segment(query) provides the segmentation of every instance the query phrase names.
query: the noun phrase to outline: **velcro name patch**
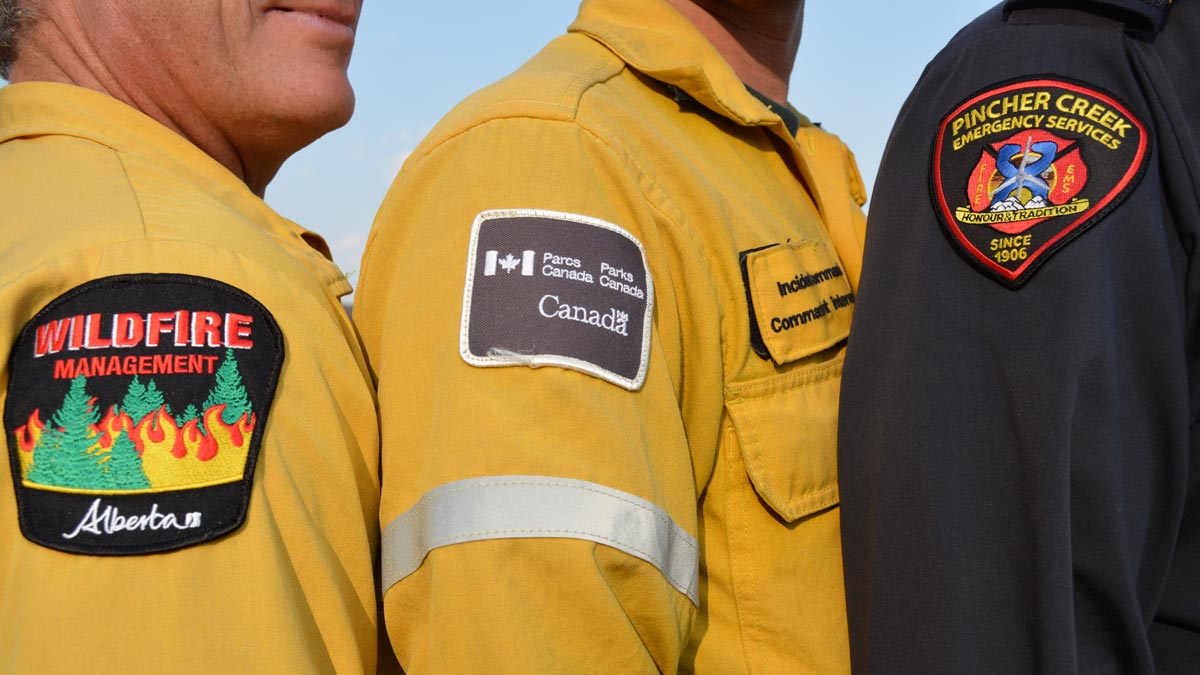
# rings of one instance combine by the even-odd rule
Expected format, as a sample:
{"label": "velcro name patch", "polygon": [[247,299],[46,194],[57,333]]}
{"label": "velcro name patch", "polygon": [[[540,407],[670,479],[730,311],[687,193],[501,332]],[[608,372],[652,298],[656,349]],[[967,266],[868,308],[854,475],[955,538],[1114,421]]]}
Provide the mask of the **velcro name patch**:
{"label": "velcro name patch", "polygon": [[470,364],[481,367],[508,366],[557,366],[589,374],[632,391],[642,387],[648,366],[654,289],[641,243],[621,227],[596,218],[574,214],[537,210],[496,210],[479,213],[473,225],[467,269],[460,340],[460,354]]}
{"label": "velcro name patch", "polygon": [[1049,257],[1101,219],[1119,203],[1137,183],[1146,164],[1149,146],[1148,131],[1129,109],[1110,94],[1090,86],[1049,76],[1000,84],[971,97],[947,115],[939,127],[933,155],[932,186],[936,209],[952,240],[984,271],[1013,289],[1023,284]]}
{"label": "velcro name patch", "polygon": [[753,347],[758,354],[782,365],[833,346],[848,337],[855,298],[841,265],[822,242],[806,241],[781,244],[742,253],[741,260],[750,303]]}
{"label": "velcro name patch", "polygon": [[243,291],[215,280],[185,275],[144,274],[108,277],[80,285],[51,302],[26,325],[12,349],[4,421],[22,534],[33,542],[61,551],[100,555],[130,555],[170,551],[215,539],[240,527],[246,516],[256,461],[283,358],[283,338],[270,312]]}

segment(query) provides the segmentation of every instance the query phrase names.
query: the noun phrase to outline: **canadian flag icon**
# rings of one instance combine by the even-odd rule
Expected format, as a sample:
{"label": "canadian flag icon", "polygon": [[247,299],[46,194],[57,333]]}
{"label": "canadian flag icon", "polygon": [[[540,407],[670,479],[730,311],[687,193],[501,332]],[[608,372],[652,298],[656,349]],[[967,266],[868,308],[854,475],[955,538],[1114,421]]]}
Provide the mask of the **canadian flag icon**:
{"label": "canadian flag icon", "polygon": [[505,257],[501,258],[497,250],[488,250],[485,255],[485,261],[484,276],[493,276],[497,275],[497,266],[505,273],[510,274],[519,267],[521,276],[534,276],[534,262],[535,252],[531,250],[524,250],[520,258],[515,257],[512,253],[506,253]]}

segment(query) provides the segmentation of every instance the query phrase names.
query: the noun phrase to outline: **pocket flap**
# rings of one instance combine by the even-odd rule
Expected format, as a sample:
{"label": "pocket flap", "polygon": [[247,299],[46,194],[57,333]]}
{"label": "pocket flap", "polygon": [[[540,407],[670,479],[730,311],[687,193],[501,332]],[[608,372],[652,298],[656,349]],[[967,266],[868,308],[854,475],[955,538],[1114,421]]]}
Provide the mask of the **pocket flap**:
{"label": "pocket flap", "polygon": [[751,317],[763,346],[777,365],[787,364],[830,348],[846,339],[849,332],[855,298],[841,264],[825,243],[816,240],[786,243],[742,253],[742,261],[751,309]]}
{"label": "pocket flap", "polygon": [[835,359],[784,375],[758,381],[728,386],[726,393],[726,404],[748,474],[758,494],[776,514],[789,523],[837,504],[839,500],[837,477],[837,409],[844,353],[844,346]]}

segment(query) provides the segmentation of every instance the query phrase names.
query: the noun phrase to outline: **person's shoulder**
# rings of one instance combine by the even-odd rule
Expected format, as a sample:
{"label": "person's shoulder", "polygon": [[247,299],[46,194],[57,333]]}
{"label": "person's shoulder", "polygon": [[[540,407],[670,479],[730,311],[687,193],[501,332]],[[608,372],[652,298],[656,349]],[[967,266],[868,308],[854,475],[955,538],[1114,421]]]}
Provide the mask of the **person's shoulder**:
{"label": "person's shoulder", "polygon": [[48,134],[8,140],[0,145],[0,202],[5,206],[0,222],[0,262],[10,278],[44,267],[59,269],[73,265],[95,266],[101,260],[136,273],[138,265],[151,269],[166,269],[185,258],[199,256],[225,260],[233,256],[247,265],[257,260],[283,267],[295,263],[296,249],[303,250],[299,227],[285,221],[231,175],[224,181],[203,173],[197,176],[155,158],[122,150],[93,139],[65,134]]}
{"label": "person's shoulder", "polygon": [[1037,70],[1047,73],[1104,70],[1101,55],[1119,56],[1131,40],[1152,43],[1165,24],[1168,13],[1155,7],[1168,7],[1168,1],[1116,0],[1011,0],[995,5],[962,28],[928,64],[917,86],[918,90],[931,89],[941,92],[978,77],[995,81],[1002,76],[1021,77]]}
{"label": "person's shoulder", "polygon": [[87,246],[89,241],[112,241],[141,236],[144,231],[140,208],[118,153],[106,146],[85,139],[63,135],[47,135],[11,140],[0,145],[0,203],[4,204],[4,217],[0,219],[0,239],[4,244],[3,257],[14,262],[27,263],[70,247]]}
{"label": "person's shoulder", "polygon": [[[1030,39],[1029,29],[1036,27],[1060,30],[1065,44],[1070,42],[1069,35],[1072,29],[1085,29],[1079,35],[1095,29],[1122,33],[1134,39],[1152,41],[1166,25],[1171,15],[1181,11],[1179,5],[1189,5],[1168,0],[1007,0],[992,7],[962,28],[948,43],[933,62],[952,62],[964,54],[995,49],[997,45],[1012,44],[1016,46]],[[1046,49],[1048,45],[1031,45],[1031,49]],[[1052,43],[1048,49],[1055,50]]]}
{"label": "person's shoulder", "polygon": [[1085,23],[1098,20],[1104,20],[1119,25],[1132,36],[1151,39],[1163,29],[1172,11],[1187,3],[1179,3],[1174,0],[1007,0],[1003,4],[1004,12],[1010,16],[1026,13],[1040,14],[1046,18],[1062,23]]}
{"label": "person's shoulder", "polygon": [[626,64],[603,45],[583,35],[571,33],[557,38],[510,75],[472,94],[445,116],[426,139],[425,145],[436,144],[470,129],[496,120],[518,118],[551,121],[571,121],[577,118],[584,98],[591,91],[616,77],[626,69]]}

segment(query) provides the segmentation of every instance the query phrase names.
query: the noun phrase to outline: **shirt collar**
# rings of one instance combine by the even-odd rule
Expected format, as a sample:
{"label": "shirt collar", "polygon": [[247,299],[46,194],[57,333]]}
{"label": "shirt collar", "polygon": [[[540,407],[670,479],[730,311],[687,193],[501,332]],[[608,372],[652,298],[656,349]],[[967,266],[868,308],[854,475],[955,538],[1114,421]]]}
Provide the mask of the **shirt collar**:
{"label": "shirt collar", "polygon": [[654,79],[679,90],[703,106],[722,116],[747,126],[782,124],[780,118],[749,92],[730,66],[702,33],[665,0],[583,0],[578,17],[568,30],[586,35],[605,45],[632,68]]}
{"label": "shirt collar", "polygon": [[171,170],[184,175],[205,188],[242,201],[245,195],[257,199],[245,184],[222,165],[180,135],[132,107],[104,93],[73,85],[49,82],[24,82],[0,88],[0,142],[26,136],[49,135],[71,136],[102,144],[118,152],[144,156]]}
{"label": "shirt collar", "polygon": [[[285,240],[328,263],[331,259],[328,247],[322,238],[278,214],[224,166],[177,133],[130,106],[106,94],[74,85],[48,82],[25,82],[0,87],[0,143],[18,138],[47,135],[71,136],[101,144],[121,153],[143,156],[203,190],[220,197],[222,201]],[[344,276],[333,264],[317,265],[331,269],[322,270],[325,281],[343,295],[350,291]]]}

